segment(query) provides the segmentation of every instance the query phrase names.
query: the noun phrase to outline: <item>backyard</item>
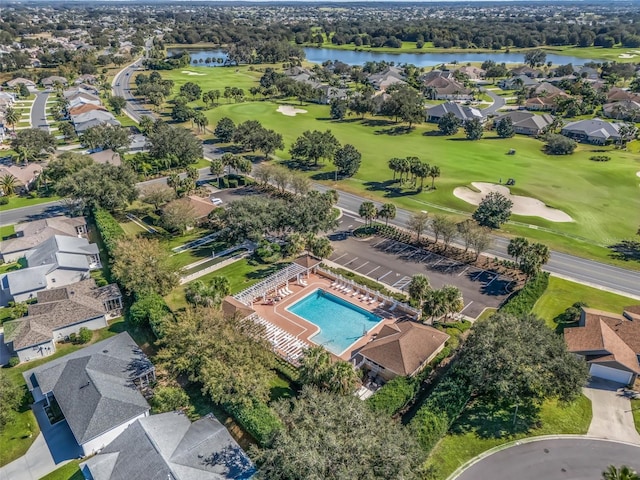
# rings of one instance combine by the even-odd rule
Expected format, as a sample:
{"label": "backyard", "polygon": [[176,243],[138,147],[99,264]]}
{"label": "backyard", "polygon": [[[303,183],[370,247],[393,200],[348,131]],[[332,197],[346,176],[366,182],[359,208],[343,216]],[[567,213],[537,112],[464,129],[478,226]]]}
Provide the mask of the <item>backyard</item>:
{"label": "backyard", "polygon": [[[342,180],[336,185],[339,189],[374,198],[388,198],[404,208],[436,212],[441,208],[464,215],[471,213],[476,207],[452,195],[454,189],[475,182],[497,183],[512,178],[517,181],[511,193],[535,198],[568,214],[575,221],[558,224],[538,217],[513,216],[513,219],[526,225],[505,225],[504,231],[541,240],[559,250],[569,251],[615,263],[605,247],[622,239],[631,238],[640,219],[640,200],[636,173],[640,168],[640,163],[630,147],[628,151],[580,144],[572,156],[548,156],[542,152],[542,141],[522,136],[502,140],[489,131],[484,138],[472,143],[466,140],[462,132],[452,137],[439,136],[436,125],[422,124],[407,132],[403,126],[379,117],[361,119],[352,117],[340,122],[329,120],[329,106],[306,104],[302,106],[308,112],[291,118],[276,111],[281,103],[265,100],[239,103],[226,103],[205,112],[212,128],[221,117],[228,116],[236,122],[258,119],[264,126],[283,134],[286,149],[275,154],[285,161],[289,158],[288,147],[305,130],[330,129],[340,142],[353,144],[363,155],[362,167],[353,178]],[[419,193],[411,189],[402,189],[394,182],[386,161],[392,156],[416,156],[441,168],[443,174],[436,181],[436,190],[425,190]],[[195,79],[206,89],[235,85],[234,76],[244,75],[247,82],[261,74],[246,69],[193,67],[191,71],[203,74],[195,78],[173,70],[162,74],[179,83]],[[319,169],[307,172],[313,179],[333,185],[333,166],[328,163]],[[588,159],[597,151],[604,151],[613,159],[608,162],[595,162]],[[511,148],[517,151],[516,155],[506,155]],[[544,229],[527,228],[528,223]]]}

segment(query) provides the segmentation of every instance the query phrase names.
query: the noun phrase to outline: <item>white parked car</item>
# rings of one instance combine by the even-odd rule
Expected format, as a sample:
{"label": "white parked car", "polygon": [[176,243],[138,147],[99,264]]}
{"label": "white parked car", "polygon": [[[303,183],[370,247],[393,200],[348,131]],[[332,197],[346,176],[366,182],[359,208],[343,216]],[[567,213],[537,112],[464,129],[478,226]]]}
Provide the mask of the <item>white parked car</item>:
{"label": "white parked car", "polygon": [[210,198],[211,202],[216,206],[221,206],[223,203],[223,201],[219,198]]}

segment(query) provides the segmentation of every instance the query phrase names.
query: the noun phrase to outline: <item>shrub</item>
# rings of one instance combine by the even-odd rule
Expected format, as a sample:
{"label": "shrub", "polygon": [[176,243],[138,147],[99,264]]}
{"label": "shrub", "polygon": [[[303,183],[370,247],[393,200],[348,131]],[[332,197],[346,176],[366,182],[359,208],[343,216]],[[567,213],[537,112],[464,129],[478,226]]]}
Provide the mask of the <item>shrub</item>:
{"label": "shrub", "polygon": [[577,146],[576,142],[569,138],[559,134],[552,134],[547,137],[545,146],[545,150],[547,154],[554,155],[567,155],[573,153]]}
{"label": "shrub", "polygon": [[238,186],[238,179],[234,179],[236,178],[232,179],[229,179],[228,182],[228,187],[231,188],[237,188]]}
{"label": "shrub", "polygon": [[419,444],[426,452],[430,452],[440,439],[447,433],[449,426],[449,420],[446,414],[442,412],[435,412],[423,407],[417,413],[412,422],[415,429]]}
{"label": "shrub", "polygon": [[132,322],[138,325],[149,326],[157,338],[162,338],[164,331],[164,323],[171,313],[163,297],[154,292],[145,292],[135,295],[135,300],[129,310],[129,317]]}
{"label": "shrub", "polygon": [[7,205],[9,203],[9,199],[5,196],[1,196],[0,199],[0,205]]}
{"label": "shrub", "polygon": [[87,328],[86,327],[81,327],[77,336],[77,342],[81,344],[83,344],[87,343],[91,340],[93,336],[93,332]]}
{"label": "shrub", "polygon": [[590,157],[589,156],[590,160],[598,162],[607,162],[611,160],[611,157],[606,155],[595,155]]}
{"label": "shrub", "polygon": [[415,396],[420,383],[413,378],[403,377],[397,377],[387,383],[372,396],[367,401],[370,407],[376,412],[384,413],[391,416],[398,412],[401,409]]}
{"label": "shrub", "polygon": [[188,410],[191,408],[189,396],[187,394],[183,389],[176,387],[159,387],[154,390],[154,395],[151,400],[151,404],[153,409],[153,413],[161,413],[174,411],[183,409]]}
{"label": "shrub", "polygon": [[345,269],[329,267],[323,264],[323,268],[334,273],[350,279],[362,286],[370,288],[383,294],[394,298],[402,302],[408,301],[406,295],[395,292],[392,292],[387,289],[381,284],[375,281],[357,274],[351,271]]}
{"label": "shrub", "polygon": [[521,290],[512,294],[500,308],[499,311],[517,316],[525,315],[531,311],[537,301],[544,293],[548,287],[549,277],[549,273],[542,272],[530,279]]}
{"label": "shrub", "polygon": [[252,405],[248,407],[237,405],[227,405],[225,409],[249,434],[255,438],[258,443],[262,446],[266,445],[273,435],[277,431],[282,427],[280,420],[273,410],[265,403],[254,401]]}
{"label": "shrub", "polygon": [[21,363],[19,357],[15,356],[12,356],[9,360],[8,364],[10,368],[11,367],[14,367]]}

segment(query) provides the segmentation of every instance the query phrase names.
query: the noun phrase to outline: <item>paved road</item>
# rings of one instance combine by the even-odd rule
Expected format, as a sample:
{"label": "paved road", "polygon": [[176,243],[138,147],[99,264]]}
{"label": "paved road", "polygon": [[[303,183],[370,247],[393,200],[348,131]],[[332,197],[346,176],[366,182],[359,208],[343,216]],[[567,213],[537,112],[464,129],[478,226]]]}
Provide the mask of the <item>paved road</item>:
{"label": "paved road", "polygon": [[[155,117],[153,112],[145,108],[136,100],[129,87],[130,81],[135,71],[142,67],[142,58],[127,66],[116,75],[112,82],[112,88],[115,96],[120,96],[126,99],[128,103],[127,102],[124,111],[138,123],[143,116]],[[148,39],[145,44],[145,55],[151,47],[153,43],[153,39]]]}
{"label": "paved road", "polygon": [[491,97],[494,103],[486,108],[482,109],[482,113],[486,116],[495,114],[497,110],[498,110],[506,105],[506,101],[505,98],[496,94],[493,91],[482,88],[481,91]]}
{"label": "paved road", "polygon": [[46,118],[46,103],[49,96],[49,92],[45,91],[37,92],[31,111],[31,128],[37,128],[49,131],[49,125]]}
{"label": "paved road", "polygon": [[470,467],[457,477],[457,480],[479,480],[483,479],[500,480],[512,480],[516,478],[520,480],[601,480],[602,472],[610,465],[626,465],[640,471],[640,447],[610,441],[582,438],[563,438],[537,441],[519,445],[494,453]]}
{"label": "paved road", "polygon": [[[640,299],[640,272],[628,270],[575,256],[552,251],[549,263],[545,266],[545,270],[562,277],[599,288]],[[0,225],[5,225],[62,212],[60,201],[49,204],[45,204],[6,211],[0,214]],[[338,206],[347,212],[356,215],[360,205],[366,199],[346,192],[339,192]],[[493,245],[485,252],[491,256],[509,258],[507,251],[508,239],[496,236],[493,240]],[[402,209],[397,209],[396,218],[389,223],[406,229],[413,212]],[[214,181],[215,177],[211,175],[208,168],[202,168],[200,172],[199,183]],[[165,178],[161,178],[140,183],[139,186],[156,183],[166,183]],[[321,184],[313,183],[313,188],[320,191],[326,191],[331,188]],[[216,154],[215,147],[210,147],[210,151]],[[374,201],[375,206],[379,207],[382,203]]]}

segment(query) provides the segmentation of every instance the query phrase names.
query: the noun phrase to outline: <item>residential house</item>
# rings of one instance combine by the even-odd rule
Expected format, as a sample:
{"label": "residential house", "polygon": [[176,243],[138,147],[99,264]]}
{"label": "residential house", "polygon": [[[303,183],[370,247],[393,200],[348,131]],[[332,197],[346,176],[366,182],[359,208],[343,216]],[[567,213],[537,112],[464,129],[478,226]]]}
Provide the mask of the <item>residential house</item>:
{"label": "residential house", "polygon": [[486,74],[485,70],[481,68],[473,66],[464,66],[460,68],[459,67],[458,71],[468,76],[470,80],[474,80],[475,81],[480,80],[485,78]]}
{"label": "residential house", "polygon": [[97,106],[102,105],[101,100],[95,95],[87,93],[78,93],[64,98],[66,98],[68,102],[68,108],[72,109],[79,106],[87,104],[91,104]]}
{"label": "residential house", "polygon": [[535,111],[552,111],[556,109],[558,105],[558,101],[567,96],[566,95],[556,94],[541,96],[532,97],[525,100],[524,107],[525,109]]}
{"label": "residential house", "polygon": [[368,82],[377,90],[384,91],[392,85],[399,84],[406,84],[405,77],[400,68],[392,66],[390,66],[381,72],[369,75]]}
{"label": "residential house", "polygon": [[14,79],[13,79],[5,83],[8,87],[13,88],[17,88],[20,84],[24,84],[28,87],[32,88],[36,86],[35,82],[29,79],[19,77]]}
{"label": "residential house", "polygon": [[108,163],[113,165],[118,166],[122,165],[122,161],[120,155],[116,152],[111,149],[103,150],[97,152],[91,153],[89,156],[97,163],[104,164]]}
{"label": "residential house", "polygon": [[640,304],[629,307],[624,307],[622,315],[583,307],[578,326],[564,329],[564,338],[569,351],[584,357],[589,366],[591,376],[608,380],[625,385],[633,383],[640,372]]}
{"label": "residential house", "polygon": [[447,102],[442,104],[431,107],[426,110],[426,120],[429,122],[438,122],[443,117],[449,113],[453,113],[456,118],[461,122],[473,119],[478,119],[484,122],[486,119],[478,109],[472,107],[464,106],[451,102]]}
{"label": "residential house", "polygon": [[28,388],[34,399],[34,409],[46,407],[53,403],[58,405],[83,456],[94,454],[108,445],[137,420],[149,416],[150,407],[139,390],[155,380],[155,368],[126,331],[117,335],[36,367],[23,373]]}
{"label": "residential house", "polygon": [[0,91],[0,109],[5,109],[8,107],[13,105],[16,101],[16,97],[14,93],[4,91]]}
{"label": "residential house", "polygon": [[526,65],[524,65],[510,70],[510,73],[514,76],[524,75],[530,78],[539,78],[544,76],[544,72],[542,70],[536,69]]}
{"label": "residential house", "polygon": [[21,302],[34,298],[37,292],[43,290],[71,284],[88,279],[92,270],[101,268],[98,245],[89,243],[86,238],[76,238],[68,236],[54,235],[46,240],[36,247],[26,252],[25,257],[26,267],[0,275],[0,306],[6,306],[10,301]]}
{"label": "residential house", "polygon": [[634,93],[617,87],[612,87],[607,93],[607,102],[610,103],[621,101],[635,101],[640,102],[640,95]]}
{"label": "residential house", "polygon": [[89,279],[70,285],[37,292],[36,296],[37,302],[28,306],[28,316],[4,323],[4,341],[9,351],[17,355],[21,362],[48,356],[56,352],[55,343],[68,339],[70,335],[79,333],[80,328],[95,330],[107,327],[109,319],[120,315],[122,307],[122,295],[116,283],[98,288],[94,279]]}
{"label": "residential house", "polygon": [[599,79],[599,74],[597,69],[595,68],[584,66],[574,66],[574,73],[577,77],[584,78],[590,80],[595,80]]}
{"label": "residential house", "polygon": [[520,88],[530,88],[538,86],[538,82],[526,75],[522,74],[498,81],[497,84],[501,89],[506,90],[516,90]]}
{"label": "residential house", "polygon": [[182,412],[169,412],[141,418],[132,424],[98,454],[88,459],[80,467],[86,479],[97,480],[154,480],[161,479],[184,480],[248,480],[257,472],[249,458],[221,423],[211,415],[206,416],[193,423]]}
{"label": "residential house", "polygon": [[531,88],[530,92],[531,96],[543,96],[541,97],[559,95],[567,97],[570,96],[560,88],[557,87],[546,81],[542,82],[537,84]]}
{"label": "residential house", "polygon": [[426,94],[433,99],[442,100],[474,100],[473,91],[462,84],[453,78],[449,78],[441,76],[436,76],[438,77],[423,81],[423,87],[426,92],[433,91],[432,95]]}
{"label": "residential house", "polygon": [[0,258],[5,262],[13,262],[26,255],[27,251],[33,249],[41,244],[46,240],[56,235],[74,237],[86,236],[88,229],[87,222],[85,217],[76,217],[56,216],[48,218],[21,223],[14,226],[14,237],[4,241],[0,242]]}
{"label": "residential house", "polygon": [[85,113],[96,110],[107,111],[105,107],[101,105],[97,105],[89,103],[81,103],[73,107],[68,109],[68,113],[70,117],[76,116]]}
{"label": "residential house", "polygon": [[148,150],[148,146],[147,137],[142,134],[131,134],[130,139],[129,152],[142,152]]}
{"label": "residential house", "polygon": [[410,321],[405,321],[383,326],[378,335],[360,350],[357,354],[362,358],[362,362],[367,368],[387,381],[397,376],[413,376],[422,370],[444,347],[449,335],[429,326]]}
{"label": "residential house", "polygon": [[61,86],[65,86],[69,83],[65,77],[57,76],[51,76],[43,78],[40,82],[44,88],[51,88],[58,84],[63,85]]}
{"label": "residential house", "polygon": [[74,84],[77,85],[84,83],[89,84],[94,84],[96,83],[98,79],[95,75],[89,74],[85,74],[81,75],[75,79]]}
{"label": "residential house", "polygon": [[86,112],[82,114],[71,117],[71,120],[78,135],[90,128],[101,125],[106,124],[114,126],[120,126],[121,124],[110,112],[98,110],[91,110],[93,111]]}
{"label": "residential house", "polygon": [[[37,163],[31,162],[33,163],[22,164],[8,163],[0,164],[0,177],[6,175],[10,175],[16,178],[17,182],[17,190],[22,193],[28,192],[42,171],[42,165]],[[0,191],[0,195],[5,194]]]}
{"label": "residential house", "polygon": [[620,124],[608,122],[597,118],[572,122],[564,126],[561,131],[562,135],[572,138],[578,141],[599,145],[604,145],[608,143],[614,142],[620,139],[619,131],[621,126]]}
{"label": "residential house", "polygon": [[317,88],[319,94],[318,99],[318,103],[326,105],[331,103],[331,101],[335,99],[342,100],[346,100],[348,97],[349,88],[343,88],[335,87],[328,85],[322,85]]}
{"label": "residential house", "polygon": [[205,219],[216,207],[208,198],[204,198],[194,195],[190,195],[176,200],[178,202],[185,203],[189,209],[193,210],[195,218],[199,221]]}
{"label": "residential house", "polygon": [[623,120],[635,122],[640,122],[640,98],[639,101],[625,100],[603,105],[603,112],[604,116],[618,120]]}
{"label": "residential house", "polygon": [[515,132],[519,134],[536,136],[541,134],[547,126],[553,123],[554,119],[551,115],[547,114],[539,115],[524,111],[512,111],[499,116],[494,119],[494,125],[499,121],[505,118],[510,118]]}

